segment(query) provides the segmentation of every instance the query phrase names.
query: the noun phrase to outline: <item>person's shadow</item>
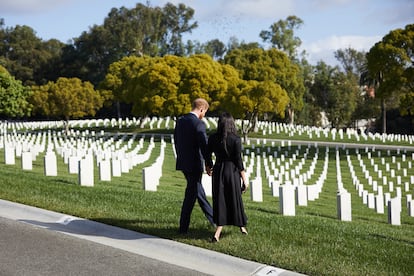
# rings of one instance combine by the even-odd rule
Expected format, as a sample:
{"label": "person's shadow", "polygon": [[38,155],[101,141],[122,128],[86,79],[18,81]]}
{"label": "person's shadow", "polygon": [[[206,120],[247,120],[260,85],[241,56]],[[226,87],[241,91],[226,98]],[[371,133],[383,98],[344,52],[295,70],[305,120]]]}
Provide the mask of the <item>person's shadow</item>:
{"label": "person's shadow", "polygon": [[[185,235],[179,234],[177,229],[165,228],[166,229],[156,228],[150,228],[146,227],[145,230],[148,233],[154,233],[154,235],[140,233],[133,229],[132,226],[128,230],[128,225],[134,225],[138,221],[132,220],[119,220],[112,218],[103,218],[95,219],[98,221],[84,219],[67,215],[63,215],[57,222],[47,222],[34,220],[20,219],[19,221],[51,230],[70,234],[74,235],[104,237],[112,239],[125,240],[150,239],[157,238],[161,238],[174,240],[178,238],[199,239],[209,239],[214,231],[213,229],[198,228]],[[122,225],[126,225],[126,229],[115,225]],[[146,223],[151,223],[151,221],[147,221]]]}
{"label": "person's shadow", "polygon": [[88,236],[92,236],[105,237],[113,239],[124,240],[133,240],[140,239],[157,238],[157,237],[118,227],[91,220],[83,219],[67,215],[63,215],[58,221],[54,222],[47,222],[32,220],[27,220],[23,219],[19,220],[19,221],[34,225],[51,230],[62,232],[75,235]]}

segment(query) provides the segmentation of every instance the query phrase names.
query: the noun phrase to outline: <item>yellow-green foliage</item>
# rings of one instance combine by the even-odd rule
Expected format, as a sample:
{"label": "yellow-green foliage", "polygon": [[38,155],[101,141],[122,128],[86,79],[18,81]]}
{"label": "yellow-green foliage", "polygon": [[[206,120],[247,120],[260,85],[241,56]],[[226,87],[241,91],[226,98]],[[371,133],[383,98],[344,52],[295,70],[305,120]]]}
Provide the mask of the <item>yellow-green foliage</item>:
{"label": "yellow-green foliage", "polygon": [[188,112],[191,108],[191,101],[196,98],[201,97],[205,98],[210,102],[211,110],[218,109],[229,90],[237,90],[240,80],[236,71],[233,67],[214,61],[210,56],[203,54],[186,57],[180,57],[168,55],[163,57],[127,57],[111,65],[105,79],[102,84],[103,88],[112,90],[116,99],[133,105],[132,111],[134,115],[142,116],[151,115],[167,116],[168,115],[179,115]]}
{"label": "yellow-green foliage", "polygon": [[55,82],[49,82],[45,85],[39,86],[32,86],[33,94],[31,98],[31,102],[35,108],[34,112],[47,116],[56,117],[60,117],[68,120],[72,118],[81,118],[88,115],[94,116],[98,110],[102,107],[105,97],[95,90],[93,86],[90,82],[83,82],[77,78],[60,78]]}

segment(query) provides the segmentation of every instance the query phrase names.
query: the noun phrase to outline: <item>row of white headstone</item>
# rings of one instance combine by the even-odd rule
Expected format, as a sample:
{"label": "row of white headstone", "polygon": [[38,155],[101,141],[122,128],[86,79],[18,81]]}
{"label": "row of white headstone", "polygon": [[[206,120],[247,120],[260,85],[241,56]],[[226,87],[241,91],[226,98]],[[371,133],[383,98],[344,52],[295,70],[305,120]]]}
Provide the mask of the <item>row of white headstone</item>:
{"label": "row of white headstone", "polygon": [[[135,165],[147,161],[155,145],[152,139],[147,151],[143,154],[137,154],[142,149],[143,137],[135,149],[128,151],[136,137],[132,136],[128,141],[124,141],[124,137],[116,141],[111,137],[105,141],[101,138],[97,139],[87,138],[89,134],[78,133],[80,138],[66,140],[61,136],[46,132],[35,135],[28,133],[21,135],[5,135],[1,137],[4,139],[5,159],[6,164],[14,164],[15,156],[22,156],[22,168],[26,170],[32,169],[32,161],[36,159],[39,153],[46,151],[45,158],[45,174],[51,176],[57,174],[56,156],[55,151],[63,158],[68,165],[69,172],[79,174],[79,184],[86,186],[93,186],[93,171],[95,158],[100,169],[100,180],[110,181],[111,175],[107,172],[112,172],[112,176],[121,176],[121,173],[127,172]],[[283,215],[295,215],[295,204],[306,206],[308,201],[317,199],[325,181],[327,169],[329,148],[326,148],[326,156],[321,175],[315,184],[307,184],[306,180],[314,174],[315,163],[318,159],[316,152],[309,170],[303,174],[299,173],[307,157],[303,158],[295,168],[289,170],[296,158],[297,152],[287,161],[283,154],[273,162],[272,158],[262,157],[267,179],[272,191],[273,196],[280,196],[280,210]],[[253,153],[245,154],[245,160],[248,177],[251,178],[251,197],[253,201],[263,201],[261,169],[261,156]],[[162,167],[165,143],[161,142],[160,156],[151,168],[143,170],[144,189],[155,191],[162,173]],[[338,217],[343,220],[350,220],[350,194],[348,199],[348,192],[344,189],[340,178],[338,178]],[[389,206],[391,214],[399,212],[391,210],[401,210],[401,204],[396,203],[388,204],[391,199],[385,196],[385,201]],[[361,189],[361,196],[368,202],[372,202],[370,194]],[[398,225],[398,219],[395,215],[391,215],[390,223]],[[410,215],[413,204],[407,199]],[[407,159],[403,153],[402,160]],[[210,186],[206,191],[212,191]],[[272,154],[277,155],[277,150]],[[339,170],[337,176],[341,175]]]}
{"label": "row of white headstone", "polygon": [[[290,138],[296,135],[300,136],[305,135],[308,139],[321,138],[330,139],[334,141],[349,139],[355,139],[357,142],[362,141],[370,141],[374,142],[377,141],[383,143],[392,142],[407,143],[411,145],[414,143],[414,135],[391,134],[369,133],[365,135],[364,129],[357,130],[349,128],[344,131],[343,129],[330,128],[326,128],[311,126],[295,125],[283,123],[264,121],[259,121],[257,125],[258,131],[264,135],[279,134],[287,134]],[[243,122],[240,120],[236,120],[236,122],[240,128]],[[245,121],[244,124],[249,123]]]}
{"label": "row of white headstone", "polygon": [[[123,173],[127,173],[134,167],[145,162],[150,158],[152,151],[155,147],[154,138],[151,137],[149,145],[147,149],[144,153],[140,153],[144,143],[144,137],[141,138],[135,148],[130,148],[135,139],[134,135],[126,143],[122,137],[119,141],[115,141],[112,136],[106,141],[101,138],[96,140],[83,138],[66,140],[61,137],[48,133],[48,138],[44,133],[36,135],[38,139],[33,139],[32,135],[6,135],[2,144],[4,149],[5,164],[14,166],[16,157],[22,157],[22,170],[32,170],[32,165],[39,153],[44,153],[44,171],[46,176],[57,176],[57,156],[60,156],[68,167],[68,173],[73,174],[78,174],[79,184],[83,186],[94,186],[94,177],[95,159],[99,170],[99,180],[104,181],[111,181],[111,177],[120,177]],[[158,173],[146,174],[144,187],[151,187],[150,190],[155,189],[149,182],[157,183],[155,176],[161,177],[162,166],[164,155],[165,142],[161,136],[161,151],[155,163],[151,165],[149,170]],[[121,147],[121,143],[126,145]]]}
{"label": "row of white headstone", "polygon": [[140,118],[132,117],[134,118],[116,119],[87,119],[63,121],[33,121],[7,122],[9,121],[0,122],[0,133],[9,132],[14,132],[27,130],[31,131],[36,130],[61,129],[65,129],[67,125],[70,130],[82,128],[94,128],[92,127],[101,128],[119,128],[119,129],[131,127],[158,129],[169,129],[171,126],[171,121],[175,119],[171,117],[148,117]]}
{"label": "row of white headstone", "polygon": [[[315,166],[318,159],[318,147],[307,172],[300,173],[308,154],[309,144],[303,157],[294,168],[288,170],[296,159],[296,155],[299,155],[298,150],[285,162],[283,153],[274,163],[272,154],[268,158],[263,152],[263,160],[264,170],[273,196],[280,196],[280,210],[283,215],[295,215],[295,204],[299,206],[306,206],[308,200],[313,200],[317,199],[326,178],[327,168],[329,162],[328,157],[329,148],[326,148],[326,156],[321,175],[314,185],[306,183],[309,178],[313,175]],[[352,221],[351,194],[343,187],[340,165],[339,151],[336,148],[336,162],[338,191],[337,196],[337,214],[339,219],[345,221]],[[255,177],[250,181],[251,189],[251,200],[260,202],[263,199],[260,155],[255,155],[253,151],[249,157],[248,152],[245,156],[246,170],[248,176],[255,173]],[[388,220],[390,224],[396,225],[400,225],[401,199],[401,188],[397,187],[397,193],[395,198],[391,198],[391,193],[386,193],[382,195],[378,195],[376,200],[377,210],[384,210],[384,203],[388,210]],[[364,191],[358,195],[363,199],[363,203],[368,205],[369,208],[373,208],[373,194]],[[407,201],[408,215],[414,217],[413,207],[414,205],[411,194],[406,194]],[[414,184],[414,176],[410,176],[410,182],[405,182],[405,191],[409,192],[410,185]],[[388,173],[394,171],[389,166],[385,166]],[[396,176],[391,173],[391,176],[401,180],[401,176]],[[407,159],[404,153],[401,158],[405,162]],[[395,156],[391,156],[392,162],[396,162]],[[347,160],[351,159],[347,150]],[[408,167],[410,168],[411,161],[407,161]],[[355,175],[350,168],[351,175]],[[404,167],[405,177],[407,171]],[[278,153],[273,152],[274,156]],[[412,154],[412,159],[414,158],[414,154]]]}
{"label": "row of white headstone", "polygon": [[[346,129],[326,128],[312,126],[296,125],[275,122],[263,121],[258,121],[256,125],[258,131],[264,135],[276,133],[277,134],[284,134],[290,136],[298,135],[300,136],[305,135],[308,139],[321,138],[330,139],[334,141],[340,141],[346,139],[361,141],[382,142],[380,143],[394,142],[407,143],[411,145],[414,143],[414,135],[389,134],[371,133],[365,134],[363,129],[356,130],[351,128]],[[28,129],[30,130],[43,129],[64,128],[67,122],[69,128],[82,128],[101,127],[105,128],[109,127],[122,129],[121,128],[134,127],[156,129],[169,129],[174,128],[175,118],[170,116],[164,117],[155,117],[115,119],[95,119],[60,121],[36,122],[0,122],[0,133],[7,131],[15,131]],[[207,117],[203,119],[207,126],[207,129],[216,129],[218,117]],[[240,127],[251,124],[251,121],[236,119],[235,121],[238,127]]]}
{"label": "row of white headstone", "polygon": [[[377,164],[371,163],[375,169],[373,171],[378,173],[378,177],[382,177],[383,181],[382,185],[377,182],[370,174],[370,171],[366,169],[366,167],[359,155],[357,156],[362,173],[365,179],[361,180],[357,176],[355,169],[350,156],[347,154],[347,162],[349,170],[351,174],[352,182],[358,192],[359,197],[361,198],[364,205],[371,209],[375,209],[376,213],[383,214],[384,212],[384,206],[387,207],[388,215],[388,223],[395,225],[401,225],[402,198],[401,175],[397,176],[391,173],[390,181],[384,176],[382,176],[382,171],[377,169]],[[406,196],[408,215],[414,218],[414,202],[411,194],[407,193]],[[410,175],[410,181],[404,183],[404,188],[405,192],[410,192],[410,186],[414,184],[414,176]],[[407,177],[407,169],[403,168],[403,176]],[[394,172],[394,170],[390,170],[389,166],[385,166],[387,172]],[[395,190],[394,187],[394,183],[392,179],[397,178]],[[411,168],[411,161],[407,162],[409,168]],[[388,188],[388,192],[384,191],[384,186]],[[374,161],[370,157],[370,155],[367,156],[369,160]],[[393,192],[395,192],[395,196],[391,197]],[[366,187],[361,183],[367,183]],[[394,163],[396,159],[392,158]],[[402,160],[405,159],[403,154]],[[369,189],[364,188],[369,186]]]}
{"label": "row of white headstone", "polygon": [[[279,204],[281,214],[288,216],[295,216],[295,205],[302,206],[307,206],[308,202],[318,199],[327,176],[327,172],[329,161],[329,152],[327,148],[324,161],[322,166],[322,170],[314,183],[308,183],[314,174],[318,159],[318,152],[316,152],[308,171],[300,173],[306,161],[307,153],[294,168],[290,169],[296,159],[295,153],[291,158],[285,160],[285,156],[281,154],[280,158],[272,159],[277,153],[275,151],[273,156],[259,155],[255,155],[254,152],[245,154],[244,157],[244,162],[246,165],[246,175],[250,184],[250,195],[252,201],[263,202],[263,194],[261,170],[262,172],[262,163],[268,185],[271,190],[272,196],[280,198]],[[283,166],[280,162],[284,162]]]}

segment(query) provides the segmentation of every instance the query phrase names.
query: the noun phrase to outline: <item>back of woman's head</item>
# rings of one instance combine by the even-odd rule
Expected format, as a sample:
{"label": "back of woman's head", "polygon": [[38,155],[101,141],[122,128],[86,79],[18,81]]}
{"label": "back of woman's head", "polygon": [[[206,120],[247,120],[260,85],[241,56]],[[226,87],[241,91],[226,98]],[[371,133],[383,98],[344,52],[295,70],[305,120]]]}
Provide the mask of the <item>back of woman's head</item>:
{"label": "back of woman's head", "polygon": [[231,114],[227,112],[222,112],[224,113],[220,114],[218,122],[217,131],[219,133],[222,135],[227,136],[228,133],[232,133],[236,134],[237,132],[234,121],[234,119]]}

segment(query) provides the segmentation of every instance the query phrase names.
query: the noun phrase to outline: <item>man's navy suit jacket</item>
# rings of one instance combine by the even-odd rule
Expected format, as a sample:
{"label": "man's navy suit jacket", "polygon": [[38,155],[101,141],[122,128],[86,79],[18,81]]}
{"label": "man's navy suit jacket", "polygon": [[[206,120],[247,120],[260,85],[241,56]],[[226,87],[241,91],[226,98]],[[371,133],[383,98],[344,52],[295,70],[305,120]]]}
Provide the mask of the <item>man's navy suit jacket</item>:
{"label": "man's navy suit jacket", "polygon": [[176,169],[185,172],[202,172],[204,169],[204,162],[211,167],[212,165],[212,161],[207,151],[207,142],[206,127],[203,121],[199,119],[194,113],[189,113],[184,115],[177,120],[176,126],[174,132],[174,140],[177,157],[176,164]]}

